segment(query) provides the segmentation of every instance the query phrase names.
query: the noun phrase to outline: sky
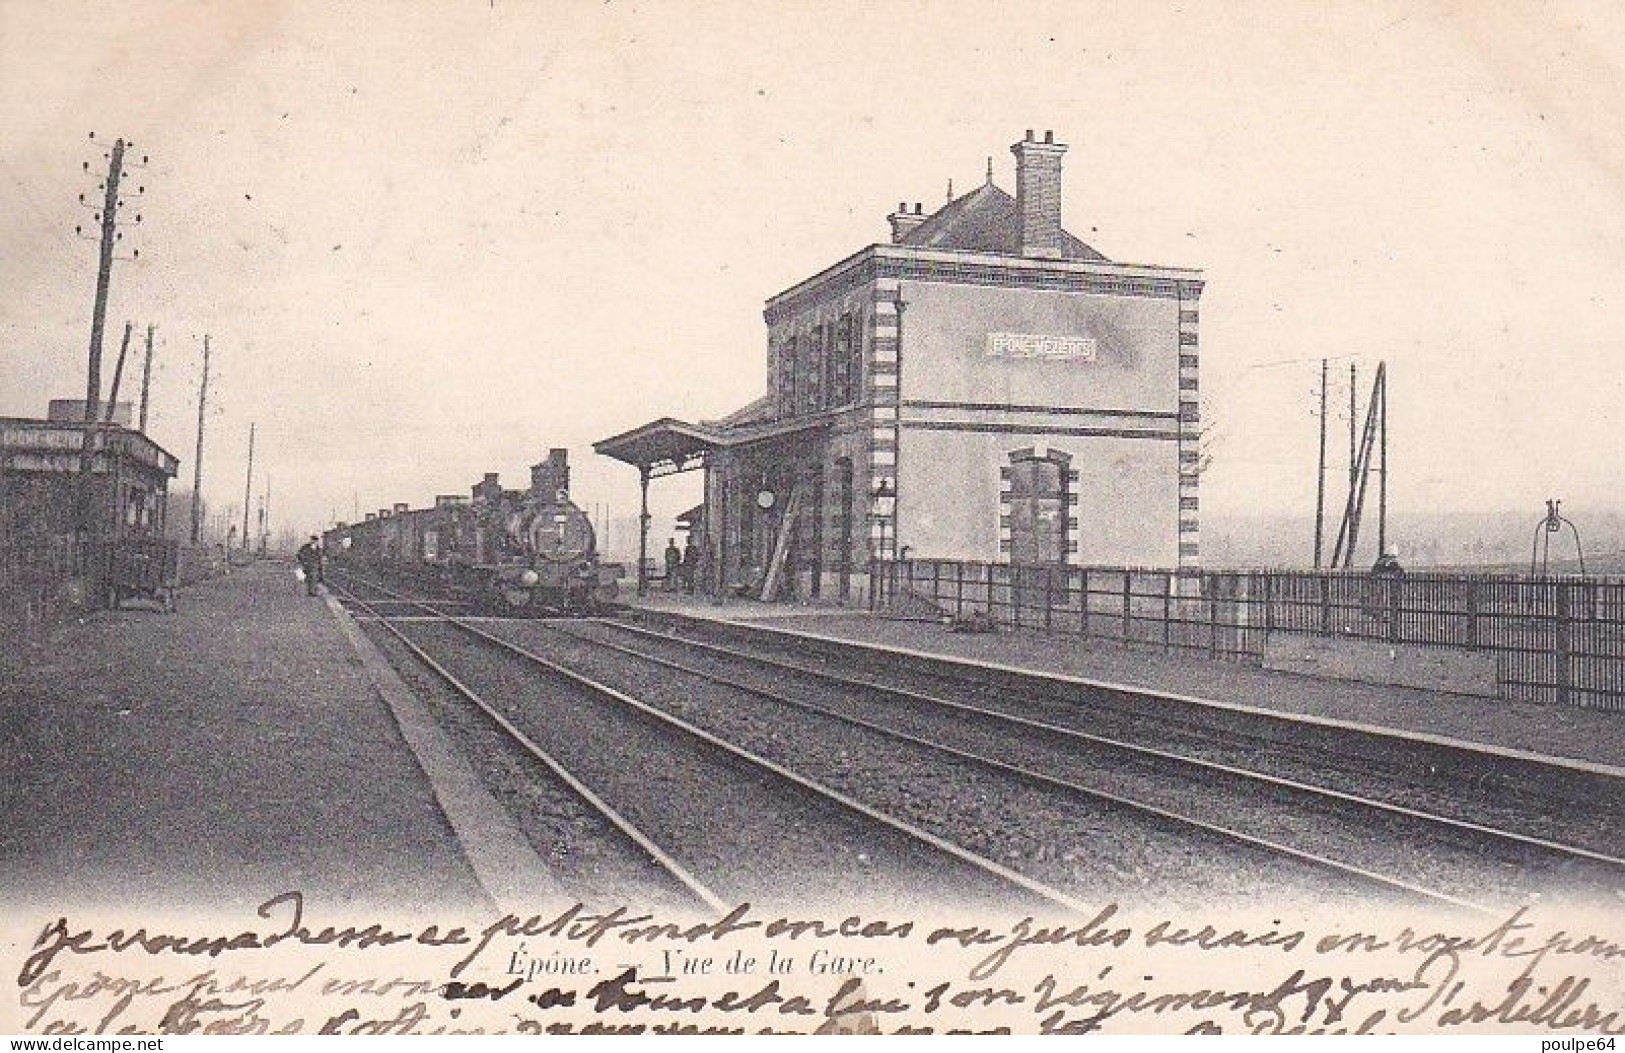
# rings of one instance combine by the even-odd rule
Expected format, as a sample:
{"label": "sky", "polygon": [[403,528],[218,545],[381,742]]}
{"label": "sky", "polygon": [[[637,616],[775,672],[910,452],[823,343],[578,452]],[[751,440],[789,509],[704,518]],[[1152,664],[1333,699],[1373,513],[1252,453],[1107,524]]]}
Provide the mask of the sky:
{"label": "sky", "polygon": [[[577,503],[631,514],[637,490],[634,470],[590,453],[591,442],[660,416],[720,417],[764,390],[764,299],[888,234],[884,218],[899,200],[941,205],[948,184],[973,189],[991,156],[997,183],[1013,190],[1012,143],[1033,127],[1065,141],[1065,226],[1114,260],[1202,268],[1203,402],[1213,460],[1203,482],[1204,509],[1229,515],[1313,510],[1318,361],[1334,359],[1333,406],[1346,406],[1350,362],[1366,385],[1379,360],[1389,369],[1391,506],[1398,512],[1524,509],[1563,496],[1566,511],[1617,510],[1625,415],[1625,122],[1625,9],[1614,3],[1086,3],[524,2],[507,1],[0,3],[0,415],[42,415],[48,398],[83,396],[96,245],[75,237],[113,137],[135,141],[142,222],[126,236],[141,258],[114,264],[105,378],[125,320],[158,327],[151,434],[183,460],[180,484],[190,484],[202,334],[215,349],[204,492],[216,509],[241,502],[249,423],[257,425],[256,493],[270,486],[274,523],[304,530],[369,509],[461,491],[492,469],[516,487],[552,445],[571,448]],[[694,476],[655,484],[655,513],[664,518],[697,500]],[[1334,466],[1348,441],[1333,410]]]}

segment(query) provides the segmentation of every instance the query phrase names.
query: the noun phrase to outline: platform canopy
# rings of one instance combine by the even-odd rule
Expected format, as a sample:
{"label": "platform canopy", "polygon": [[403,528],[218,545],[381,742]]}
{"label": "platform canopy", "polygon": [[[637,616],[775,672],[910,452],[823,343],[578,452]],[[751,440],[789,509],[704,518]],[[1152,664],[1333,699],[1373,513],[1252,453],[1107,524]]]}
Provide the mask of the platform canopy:
{"label": "platform canopy", "polygon": [[770,419],[772,401],[764,396],[720,421],[691,424],[667,416],[593,444],[595,452],[638,468],[640,479],[638,594],[643,596],[648,590],[648,546],[649,528],[648,493],[651,479],[705,467],[713,452],[740,449],[826,428],[834,413],[787,419]]}
{"label": "platform canopy", "polygon": [[672,418],[666,417],[594,443],[594,452],[621,461],[654,475],[665,475],[703,467],[707,453],[717,447],[720,436],[713,431]]}
{"label": "platform canopy", "polygon": [[593,444],[595,452],[622,461],[656,477],[704,467],[709,454],[718,450],[735,449],[794,434],[822,429],[828,424],[830,414],[738,425],[727,422],[692,424],[666,417]]}

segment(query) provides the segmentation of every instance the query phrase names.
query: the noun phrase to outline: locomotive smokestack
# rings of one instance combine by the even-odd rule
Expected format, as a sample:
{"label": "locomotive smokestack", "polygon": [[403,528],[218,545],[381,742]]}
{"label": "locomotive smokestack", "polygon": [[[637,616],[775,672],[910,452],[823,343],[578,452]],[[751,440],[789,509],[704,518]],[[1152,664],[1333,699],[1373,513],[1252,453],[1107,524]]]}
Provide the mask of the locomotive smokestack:
{"label": "locomotive smokestack", "polygon": [[531,467],[531,492],[535,497],[562,502],[569,500],[569,470],[567,461],[568,455],[567,448],[551,448],[546,460]]}

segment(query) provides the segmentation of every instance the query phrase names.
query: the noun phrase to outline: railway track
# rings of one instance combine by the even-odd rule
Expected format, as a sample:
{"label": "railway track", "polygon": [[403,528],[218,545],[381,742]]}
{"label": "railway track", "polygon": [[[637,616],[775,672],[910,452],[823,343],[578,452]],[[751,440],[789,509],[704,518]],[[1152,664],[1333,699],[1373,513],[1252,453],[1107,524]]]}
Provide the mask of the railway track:
{"label": "railway track", "polygon": [[[352,607],[366,613],[422,663],[600,814],[698,903],[716,911],[737,900],[779,896],[805,904],[809,889],[823,889],[874,904],[920,905],[921,889],[951,893],[956,904],[1084,912],[1081,900],[841,793],[680,718],[497,636],[429,601],[401,596],[373,583],[341,578],[333,583]],[[394,612],[409,607],[421,612],[410,619],[374,607],[357,589],[381,593]]]}
{"label": "railway track", "polygon": [[[551,629],[690,676],[697,677],[1040,785],[1124,807],[1394,890],[1459,905],[1509,904],[1565,886],[1591,891],[1625,889],[1625,860],[1603,852],[1173,753],[906,689],[886,687],[733,648],[664,636],[635,626],[599,622],[591,633],[555,625]],[[797,679],[837,689],[819,701],[794,696]],[[1135,776],[1098,777],[1105,766],[1137,766]],[[1079,766],[1095,753],[1094,777],[1084,782],[1072,776]],[[1011,764],[1012,752],[1026,759],[1024,764]]]}
{"label": "railway track", "polygon": [[[678,638],[624,622],[599,620],[491,626],[503,635],[548,636],[737,692],[811,719],[824,721],[1054,796],[1122,813],[1282,862],[1318,871],[1352,887],[1473,910],[1495,911],[1566,882],[1582,888],[1625,888],[1625,861],[1609,853],[1183,754],[905,686],[884,684],[750,649],[699,639],[691,631]],[[544,661],[567,661],[579,672],[589,653],[576,650],[571,658],[552,654]],[[614,670],[602,667],[593,682],[614,680]],[[1114,778],[1099,777],[1105,768],[1118,769]]]}
{"label": "railway track", "polygon": [[[991,728],[1002,728],[1016,737],[1040,738],[1059,748],[1065,761],[1076,761],[1080,751],[1109,757],[1114,766],[1141,765],[1161,778],[1170,770],[1207,781],[1201,790],[1251,789],[1320,816],[1340,813],[1377,819],[1390,837],[1406,833],[1430,843],[1449,841],[1476,860],[1494,858],[1499,864],[1520,866],[1541,880],[1535,891],[1548,890],[1566,877],[1587,889],[1625,890],[1625,857],[1603,848],[1569,842],[1494,823],[1475,820],[1278,775],[1258,769],[1206,759],[1148,743],[1094,733],[1079,726],[1079,721],[1094,714],[1074,711],[1038,720],[1031,713],[1045,710],[1023,698],[1004,697],[995,702],[969,702],[949,694],[884,683],[746,648],[726,646],[688,634],[678,638],[625,623],[601,620],[593,624],[638,642],[638,649],[679,648],[705,656],[710,672],[736,664],[770,672],[781,686],[798,678],[857,695],[871,708],[876,701],[894,708],[923,709]],[[1607,828],[1592,833],[1602,845],[1617,845],[1621,841]],[[897,678],[906,683],[912,678],[904,673]]]}
{"label": "railway track", "polygon": [[[986,684],[942,661],[939,670],[911,661],[885,667],[862,646],[750,627],[702,625],[685,618],[679,627],[663,621],[660,632],[614,620],[602,622],[653,639],[679,639],[683,645],[708,654],[745,658],[783,671],[895,699],[940,706],[1133,756],[1151,757],[1187,768],[1314,795],[1590,860],[1614,869],[1625,865],[1618,848],[1625,843],[1625,794],[1619,780],[1577,772],[1553,772],[1530,760],[1475,755],[1424,741],[1394,741],[1354,730],[1295,727],[1277,718],[1273,735],[1263,714],[1234,714],[1241,730],[1224,726],[1229,712],[1182,716],[1183,700],[1151,694],[1134,701],[1123,690],[1058,684],[1045,688],[1045,678],[1012,676]],[[1325,738],[1319,745],[1279,736],[1281,728]],[[731,633],[743,629],[751,634],[743,642]]]}
{"label": "railway track", "polygon": [[[596,822],[596,834],[621,840],[621,848],[637,861],[633,869],[654,870],[656,880],[669,884],[665,892],[675,892],[676,905],[704,908],[710,910],[723,909],[722,900],[643,834],[636,826],[583,782],[476,690],[399,628],[397,622],[418,619],[397,612],[421,609],[422,601],[392,597],[370,600],[359,597],[351,586],[357,582],[338,583],[330,580],[329,585],[352,615],[359,614],[375,623],[402,651],[474,709],[492,726],[501,742],[532,763],[539,765],[562,790],[576,800]],[[608,889],[593,887],[592,891],[622,892],[613,881]],[[442,615],[431,615],[426,620],[440,621]]]}

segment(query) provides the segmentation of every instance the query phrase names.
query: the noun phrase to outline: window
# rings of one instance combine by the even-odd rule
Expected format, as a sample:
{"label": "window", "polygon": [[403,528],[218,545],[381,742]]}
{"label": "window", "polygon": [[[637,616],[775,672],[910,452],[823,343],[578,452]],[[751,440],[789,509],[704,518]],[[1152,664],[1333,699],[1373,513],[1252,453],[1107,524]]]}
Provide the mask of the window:
{"label": "window", "polygon": [[838,349],[840,338],[840,324],[831,323],[826,326],[826,341],[822,360],[823,364],[823,398],[825,409],[843,404],[840,374],[844,365],[844,361]]}
{"label": "window", "polygon": [[850,401],[855,403],[862,399],[864,391],[864,345],[867,332],[866,315],[860,311],[851,316],[848,372],[850,389]]}
{"label": "window", "polygon": [[793,335],[786,338],[782,346],[780,363],[781,415],[792,416],[796,413],[799,402],[799,387],[798,338]]}
{"label": "window", "polygon": [[853,348],[858,336],[852,313],[846,313],[840,319],[835,352],[839,364],[837,371],[837,403],[841,405],[850,405],[856,401],[856,380],[859,374],[859,366],[854,360]]}
{"label": "window", "polygon": [[819,408],[819,392],[822,327],[816,325],[802,336],[800,343],[802,347],[798,370],[801,396],[797,403],[800,412],[813,412]]}

